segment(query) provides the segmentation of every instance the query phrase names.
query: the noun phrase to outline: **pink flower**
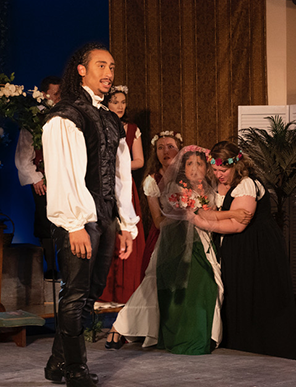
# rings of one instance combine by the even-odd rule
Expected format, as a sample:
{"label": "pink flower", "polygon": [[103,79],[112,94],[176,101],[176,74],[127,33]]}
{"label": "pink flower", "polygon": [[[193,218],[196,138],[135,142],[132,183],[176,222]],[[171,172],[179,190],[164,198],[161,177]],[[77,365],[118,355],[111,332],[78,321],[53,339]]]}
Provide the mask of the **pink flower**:
{"label": "pink flower", "polygon": [[177,200],[177,199],[176,195],[172,194],[169,198],[169,201],[172,202],[176,202]]}
{"label": "pink flower", "polygon": [[223,159],[220,158],[216,159],[216,164],[217,166],[221,166],[222,164],[222,160]]}

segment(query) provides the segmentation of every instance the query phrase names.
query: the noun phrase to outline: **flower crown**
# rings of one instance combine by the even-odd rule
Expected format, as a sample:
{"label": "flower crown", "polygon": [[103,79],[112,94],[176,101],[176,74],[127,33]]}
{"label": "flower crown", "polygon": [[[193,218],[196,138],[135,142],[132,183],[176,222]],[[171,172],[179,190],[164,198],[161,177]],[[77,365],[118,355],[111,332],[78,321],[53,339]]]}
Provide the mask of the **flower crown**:
{"label": "flower crown", "polygon": [[162,131],[154,136],[151,141],[151,144],[154,146],[156,142],[159,138],[166,137],[171,136],[169,137],[173,137],[177,138],[182,144],[183,140],[181,134],[179,132],[169,131]]}
{"label": "flower crown", "polygon": [[226,166],[236,164],[243,156],[241,149],[238,154],[238,155],[223,161],[221,158],[214,159],[210,154],[208,155],[207,160],[211,165],[222,166]]}
{"label": "flower crown", "polygon": [[113,94],[117,92],[121,92],[127,95],[128,93],[128,88],[127,86],[119,85],[117,86],[111,86],[111,88],[109,92],[109,94]]}
{"label": "flower crown", "polygon": [[202,147],[200,147],[196,145],[188,145],[190,146],[186,146],[184,149],[185,152],[201,152],[205,153],[206,157],[208,157],[210,153],[210,150]]}

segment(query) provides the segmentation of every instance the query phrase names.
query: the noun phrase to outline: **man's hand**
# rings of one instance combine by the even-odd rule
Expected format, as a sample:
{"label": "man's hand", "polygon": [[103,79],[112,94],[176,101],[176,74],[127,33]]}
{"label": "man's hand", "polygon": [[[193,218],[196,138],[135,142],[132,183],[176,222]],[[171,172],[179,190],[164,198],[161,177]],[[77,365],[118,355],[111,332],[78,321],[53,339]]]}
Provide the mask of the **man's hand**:
{"label": "man's hand", "polygon": [[91,244],[90,237],[86,230],[82,228],[82,230],[71,232],[69,232],[69,237],[71,248],[72,254],[77,256],[79,258],[85,258],[90,259],[92,254],[92,249]]}
{"label": "man's hand", "polygon": [[119,258],[123,260],[128,258],[132,251],[133,239],[132,241],[131,233],[127,231],[122,231],[122,234],[119,234],[120,243]]}
{"label": "man's hand", "polygon": [[37,194],[41,196],[46,194],[46,185],[44,185],[44,183],[43,178],[42,180],[38,182],[35,184],[33,184],[34,189],[36,193]]}

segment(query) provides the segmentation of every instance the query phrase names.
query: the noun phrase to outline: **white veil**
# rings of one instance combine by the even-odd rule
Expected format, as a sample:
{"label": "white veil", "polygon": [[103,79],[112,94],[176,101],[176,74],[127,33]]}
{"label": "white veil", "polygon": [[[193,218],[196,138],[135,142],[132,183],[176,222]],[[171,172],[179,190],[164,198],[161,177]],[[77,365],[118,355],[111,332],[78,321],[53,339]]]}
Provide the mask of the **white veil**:
{"label": "white veil", "polygon": [[[162,211],[166,218],[161,224],[161,232],[158,240],[157,247],[158,251],[157,264],[166,275],[157,277],[158,285],[158,289],[168,289],[172,290],[186,288],[190,272],[190,267],[193,244],[197,241],[201,241],[200,236],[195,227],[188,219],[190,214],[197,211],[201,208],[207,209],[214,206],[215,193],[208,183],[206,176],[207,165],[206,156],[210,150],[193,145],[183,148],[176,156],[171,164],[166,171],[159,185],[161,194],[160,199],[162,206]],[[195,165],[188,175],[188,166],[192,157],[195,161]],[[197,166],[200,161],[200,168]]]}
{"label": "white veil", "polygon": [[210,150],[191,145],[184,148],[179,152],[165,173],[160,185],[161,196],[160,198],[163,208],[163,212],[166,218],[161,224],[161,230],[156,249],[157,251],[157,289],[162,290],[167,289],[171,291],[187,288],[189,278],[193,248],[195,242],[200,241],[200,244],[195,244],[195,249],[198,248],[201,254],[205,254],[206,258],[212,267],[215,281],[217,285],[217,296],[213,319],[212,332],[212,338],[218,346],[222,338],[222,327],[220,311],[222,306],[224,296],[223,282],[222,284],[220,265],[217,261],[211,237],[211,233],[197,228],[188,219],[190,218],[189,214],[197,211],[202,207],[205,209],[215,207],[215,192],[208,183],[207,177],[204,169],[191,174],[191,176],[186,176],[186,161],[193,155],[197,156],[206,163],[206,157]]}

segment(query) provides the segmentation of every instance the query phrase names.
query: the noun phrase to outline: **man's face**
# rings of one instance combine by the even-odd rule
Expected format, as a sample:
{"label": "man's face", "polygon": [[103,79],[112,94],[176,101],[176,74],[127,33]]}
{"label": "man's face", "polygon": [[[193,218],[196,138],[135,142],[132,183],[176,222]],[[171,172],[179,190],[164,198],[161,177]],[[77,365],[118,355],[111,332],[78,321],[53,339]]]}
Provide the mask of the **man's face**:
{"label": "man's face", "polygon": [[49,84],[49,87],[46,93],[44,92],[43,91],[44,98],[54,101],[52,102],[55,104],[60,101],[60,85],[58,84]]}
{"label": "man's face", "polygon": [[115,62],[113,58],[109,52],[105,50],[100,50],[96,49],[90,52],[90,59],[86,67],[82,65],[78,65],[78,72],[82,77],[82,82],[83,86],[87,86],[97,95],[101,97],[108,93],[111,87],[114,77]]}

